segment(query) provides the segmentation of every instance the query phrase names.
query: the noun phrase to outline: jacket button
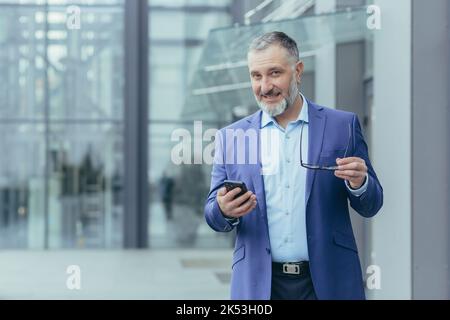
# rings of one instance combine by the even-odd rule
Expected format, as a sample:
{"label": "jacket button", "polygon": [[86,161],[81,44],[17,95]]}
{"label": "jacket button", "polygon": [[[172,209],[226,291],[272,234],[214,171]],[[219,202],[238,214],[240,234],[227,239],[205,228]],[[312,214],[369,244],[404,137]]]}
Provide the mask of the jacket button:
{"label": "jacket button", "polygon": [[267,254],[269,254],[270,256],[271,252],[270,248],[266,248]]}

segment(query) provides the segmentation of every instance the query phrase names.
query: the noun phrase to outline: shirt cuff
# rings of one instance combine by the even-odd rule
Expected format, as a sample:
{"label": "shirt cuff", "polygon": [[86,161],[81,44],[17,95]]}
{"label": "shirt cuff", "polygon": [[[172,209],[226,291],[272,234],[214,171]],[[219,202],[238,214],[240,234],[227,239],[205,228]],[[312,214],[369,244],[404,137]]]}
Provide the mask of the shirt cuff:
{"label": "shirt cuff", "polygon": [[348,181],[345,181],[347,188],[352,194],[353,195],[358,197],[362,195],[367,189],[368,185],[368,181],[369,177],[367,172],[366,174],[365,181],[363,185],[358,189],[352,189]]}
{"label": "shirt cuff", "polygon": [[224,216],[227,221],[228,222],[233,226],[235,226],[239,224],[239,219],[237,218],[228,218]]}
{"label": "shirt cuff", "polygon": [[230,225],[235,226],[239,224],[240,220],[237,218],[230,218],[225,215],[221,210],[219,206],[218,207],[219,211],[224,218]]}

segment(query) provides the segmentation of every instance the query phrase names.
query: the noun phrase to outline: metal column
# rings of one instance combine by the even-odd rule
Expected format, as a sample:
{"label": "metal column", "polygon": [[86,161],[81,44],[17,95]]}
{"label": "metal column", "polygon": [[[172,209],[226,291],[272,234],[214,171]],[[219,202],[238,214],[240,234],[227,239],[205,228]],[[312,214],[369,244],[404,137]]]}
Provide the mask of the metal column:
{"label": "metal column", "polygon": [[125,52],[125,90],[124,97],[125,101],[124,112],[124,191],[124,248],[144,248],[148,246],[148,202],[149,197],[148,174],[148,55],[148,0],[134,0],[125,2],[125,30],[124,34]]}

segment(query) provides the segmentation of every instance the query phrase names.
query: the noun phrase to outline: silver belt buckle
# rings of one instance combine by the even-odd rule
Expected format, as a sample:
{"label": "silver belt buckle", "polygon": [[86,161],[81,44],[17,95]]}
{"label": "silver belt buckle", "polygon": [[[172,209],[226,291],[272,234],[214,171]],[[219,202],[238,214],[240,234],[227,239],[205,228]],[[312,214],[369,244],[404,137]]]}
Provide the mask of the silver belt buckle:
{"label": "silver belt buckle", "polygon": [[290,274],[295,274],[299,275],[300,273],[300,266],[296,264],[285,263],[284,265],[283,263],[283,273]]}

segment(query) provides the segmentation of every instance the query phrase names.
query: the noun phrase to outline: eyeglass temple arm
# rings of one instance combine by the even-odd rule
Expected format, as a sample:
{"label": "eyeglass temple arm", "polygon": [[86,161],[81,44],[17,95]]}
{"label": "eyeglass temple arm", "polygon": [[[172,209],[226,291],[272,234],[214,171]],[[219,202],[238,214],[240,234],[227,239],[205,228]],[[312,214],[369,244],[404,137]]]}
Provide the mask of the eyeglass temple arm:
{"label": "eyeglass temple arm", "polygon": [[348,127],[348,135],[349,137],[347,145],[344,156],[344,158],[347,157],[347,153],[350,146],[350,142],[352,141],[351,129],[351,125],[349,122]]}
{"label": "eyeglass temple arm", "polygon": [[300,143],[300,162],[303,167],[304,162],[303,164],[302,157],[302,136],[303,132],[304,122],[302,122],[301,130]]}

